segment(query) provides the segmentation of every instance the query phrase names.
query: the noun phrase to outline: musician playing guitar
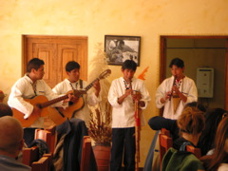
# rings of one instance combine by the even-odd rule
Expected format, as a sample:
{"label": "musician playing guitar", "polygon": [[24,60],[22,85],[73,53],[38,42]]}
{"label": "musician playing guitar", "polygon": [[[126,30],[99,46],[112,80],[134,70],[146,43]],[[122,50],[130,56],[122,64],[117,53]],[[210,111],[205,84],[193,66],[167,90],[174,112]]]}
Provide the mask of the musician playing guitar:
{"label": "musician playing guitar", "polygon": [[[30,103],[25,99],[31,99],[37,96],[37,97],[41,97],[41,95],[45,97],[49,100],[54,99],[59,97],[59,95],[54,94],[49,86],[42,79],[45,73],[44,70],[44,61],[35,57],[28,62],[27,67],[27,72],[24,77],[20,78],[13,86],[10,93],[8,101],[8,105],[14,110],[14,109],[19,112],[21,112],[21,116],[23,116],[25,123],[30,117],[37,116],[37,120],[30,126],[33,127],[44,128],[44,117],[41,117],[41,111],[44,110],[40,108],[36,105]],[[64,101],[61,101],[57,103],[53,104],[53,106],[65,107],[69,104],[65,103],[73,98],[74,97],[70,94],[69,93],[69,98]],[[58,114],[56,114],[56,117],[62,117]]]}
{"label": "musician playing guitar", "polygon": [[[64,110],[59,110],[64,114],[66,114],[65,111],[69,110],[70,107],[72,109],[67,115],[67,117],[71,118],[72,117],[78,118],[84,120],[88,125],[89,121],[89,115],[90,113],[87,104],[92,106],[96,104],[100,101],[99,97],[100,89],[100,84],[98,80],[94,82],[92,86],[94,87],[95,91],[88,91],[88,93],[83,95],[83,97],[78,97],[76,96],[69,102],[69,108],[63,109]],[[88,83],[80,79],[80,66],[77,62],[73,61],[70,61],[66,64],[65,69],[67,76],[67,78],[58,84],[52,89],[55,93],[59,95],[63,94],[67,94],[67,93],[72,91],[73,90],[81,90],[87,87]]]}
{"label": "musician playing guitar", "polygon": [[[27,69],[27,74],[16,82],[13,86],[9,98],[8,103],[10,107],[14,110],[24,113],[24,119],[29,118],[28,119],[34,115],[38,115],[38,120],[36,120],[34,124],[30,125],[33,127],[44,128],[43,121],[43,117],[40,117],[43,111],[47,109],[47,107],[41,109],[39,106],[33,105],[26,101],[26,99],[30,99],[34,97],[34,96],[41,97],[45,96],[49,100],[58,98],[59,96],[63,97],[65,96],[55,94],[47,84],[42,79],[45,73],[44,70],[44,61],[37,58],[33,58],[28,62]],[[55,157],[56,161],[58,160],[61,166],[67,166],[59,170],[80,170],[79,161],[78,157],[83,136],[88,135],[87,129],[84,121],[75,118],[71,120],[66,120],[61,124],[56,127],[57,134],[59,139],[64,133],[65,137],[60,143],[58,140],[56,147],[62,146],[58,144],[62,143],[67,146],[62,149],[64,154],[64,159],[58,154],[54,154],[59,156],[59,158]],[[74,95],[68,94],[65,100],[59,102],[52,105],[58,107],[68,107],[68,102],[75,98]],[[62,120],[62,117],[56,109],[52,107],[49,107],[47,118],[49,114],[53,117],[52,112],[57,112],[53,115],[56,116],[57,120]],[[73,156],[68,159],[67,154],[70,150]],[[32,132],[28,131],[30,135]],[[29,135],[25,135],[27,138]],[[30,129],[28,127],[26,130]],[[27,141],[26,141],[28,143],[32,143]],[[73,146],[75,148],[70,148]],[[57,149],[56,151],[61,151]]]}
{"label": "musician playing guitar", "polygon": [[[83,141],[76,141],[81,137],[88,134],[86,126],[83,126],[84,130],[79,128],[76,126],[82,124],[84,125],[89,123],[89,110],[86,104],[92,105],[96,105],[99,100],[100,86],[99,81],[95,81],[92,86],[95,88],[95,92],[89,93],[82,96],[74,96],[69,103],[68,108],[64,109],[61,108],[58,110],[69,118],[69,124],[63,124],[57,127],[58,136],[64,137],[66,134],[66,139],[71,142],[62,144],[64,151],[64,165],[64,170],[80,170],[78,162],[78,157],[79,151],[80,153],[79,147],[83,144],[79,144]],[[87,82],[80,80],[80,65],[74,61],[70,61],[66,64],[65,69],[67,76],[67,78],[58,84],[52,89],[56,94],[61,95],[66,94],[74,90],[81,90],[87,87]],[[94,162],[91,162],[90,165],[92,166]],[[55,162],[55,166],[58,162]],[[75,153],[76,150],[78,153]],[[67,132],[67,134],[64,133]]]}

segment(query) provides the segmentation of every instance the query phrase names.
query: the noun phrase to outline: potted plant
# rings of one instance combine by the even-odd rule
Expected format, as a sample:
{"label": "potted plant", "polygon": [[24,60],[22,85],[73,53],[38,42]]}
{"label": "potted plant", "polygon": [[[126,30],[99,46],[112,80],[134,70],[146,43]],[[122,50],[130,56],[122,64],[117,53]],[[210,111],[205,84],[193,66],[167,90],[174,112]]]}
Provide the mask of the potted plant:
{"label": "potted plant", "polygon": [[[110,82],[106,79],[101,79],[100,82],[101,87],[100,96],[101,100],[97,105],[93,106],[89,106],[90,111],[90,115],[89,134],[93,141],[93,149],[96,160],[98,166],[98,170],[103,170],[101,171],[109,170],[109,160],[110,156],[111,140],[111,106],[107,100],[108,92],[110,86]],[[91,73],[89,78],[92,80],[98,75],[108,68],[108,67],[105,54],[101,47],[102,47],[102,44],[97,44],[96,50],[97,48],[98,50],[95,57],[91,60],[89,68],[90,68]]]}
{"label": "potted plant", "polygon": [[[99,145],[102,146],[110,146],[111,144],[111,108],[110,104],[106,101],[107,102],[102,102],[95,106],[90,108],[91,110],[90,118],[89,133],[91,137],[94,141],[95,146]],[[103,103],[105,104],[100,104]]]}
{"label": "potted plant", "polygon": [[112,132],[111,125],[111,108],[110,104],[106,101],[106,102],[102,104],[102,102],[100,103],[96,106],[91,108],[91,118],[89,128],[89,134],[91,137],[94,143],[93,149],[97,165],[99,171],[108,171],[109,169],[110,156],[111,142],[111,130]]}

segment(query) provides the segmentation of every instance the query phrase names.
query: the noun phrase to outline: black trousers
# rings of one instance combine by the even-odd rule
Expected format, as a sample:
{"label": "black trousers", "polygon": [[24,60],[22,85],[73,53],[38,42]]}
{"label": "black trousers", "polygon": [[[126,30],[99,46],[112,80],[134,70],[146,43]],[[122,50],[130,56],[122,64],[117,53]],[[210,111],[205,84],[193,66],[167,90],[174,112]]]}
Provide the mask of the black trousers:
{"label": "black trousers", "polygon": [[25,142],[28,147],[30,147],[32,144],[34,140],[35,133],[35,129],[36,129],[38,128],[33,128],[27,127],[29,128],[25,128],[23,129],[24,133],[24,137],[23,137]]}
{"label": "black trousers", "polygon": [[112,143],[111,154],[110,171],[120,171],[121,169],[122,161],[123,159],[124,169],[124,170],[129,171],[134,171],[135,169],[135,135],[134,137],[135,132],[135,128],[133,127],[129,128],[113,128],[112,131]]}

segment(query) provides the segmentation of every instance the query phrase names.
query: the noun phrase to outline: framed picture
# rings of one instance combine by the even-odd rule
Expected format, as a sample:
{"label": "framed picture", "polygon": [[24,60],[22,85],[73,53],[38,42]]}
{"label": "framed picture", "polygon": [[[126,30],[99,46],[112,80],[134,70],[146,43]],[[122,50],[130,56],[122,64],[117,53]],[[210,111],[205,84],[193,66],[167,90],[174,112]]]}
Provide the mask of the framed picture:
{"label": "framed picture", "polygon": [[105,45],[104,49],[106,53],[107,61],[109,65],[122,65],[123,62],[128,59],[133,60],[137,63],[137,66],[139,66],[140,56],[140,45],[141,37],[137,36],[121,36],[109,35],[105,35]]}

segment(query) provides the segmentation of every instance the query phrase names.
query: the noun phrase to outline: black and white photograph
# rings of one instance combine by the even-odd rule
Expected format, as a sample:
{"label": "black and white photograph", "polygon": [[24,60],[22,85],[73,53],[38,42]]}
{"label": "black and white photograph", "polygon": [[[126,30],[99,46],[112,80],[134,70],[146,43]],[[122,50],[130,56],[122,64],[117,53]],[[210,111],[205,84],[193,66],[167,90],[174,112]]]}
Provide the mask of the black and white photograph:
{"label": "black and white photograph", "polygon": [[140,45],[141,37],[137,36],[121,36],[109,35],[105,35],[105,46],[104,48],[106,53],[108,65],[122,65],[123,62],[128,59],[133,60],[137,63],[138,67],[139,66],[140,52]]}

